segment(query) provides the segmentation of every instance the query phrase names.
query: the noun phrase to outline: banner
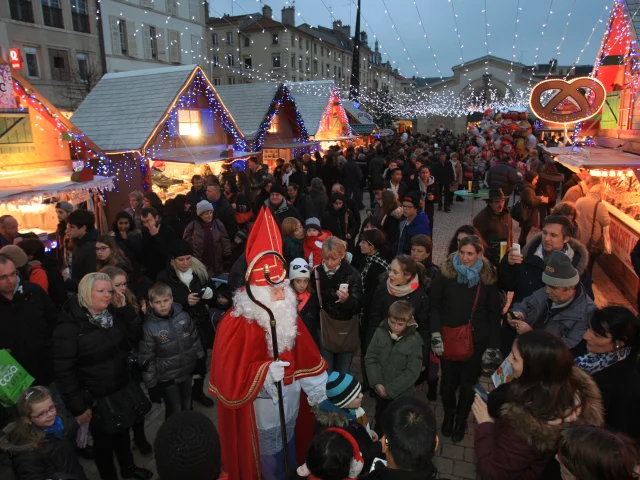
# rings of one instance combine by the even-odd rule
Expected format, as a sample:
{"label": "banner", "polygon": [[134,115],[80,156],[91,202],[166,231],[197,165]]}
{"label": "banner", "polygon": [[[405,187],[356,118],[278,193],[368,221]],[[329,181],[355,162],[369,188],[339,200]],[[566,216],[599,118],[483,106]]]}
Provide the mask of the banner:
{"label": "banner", "polygon": [[13,80],[11,74],[11,70],[9,65],[0,65],[0,109],[16,109],[17,107],[13,87]]}
{"label": "banner", "polygon": [[635,274],[630,255],[639,239],[640,239],[640,235],[626,225],[614,215],[610,215],[611,221],[610,230],[610,234],[612,246],[612,254],[616,256]]}

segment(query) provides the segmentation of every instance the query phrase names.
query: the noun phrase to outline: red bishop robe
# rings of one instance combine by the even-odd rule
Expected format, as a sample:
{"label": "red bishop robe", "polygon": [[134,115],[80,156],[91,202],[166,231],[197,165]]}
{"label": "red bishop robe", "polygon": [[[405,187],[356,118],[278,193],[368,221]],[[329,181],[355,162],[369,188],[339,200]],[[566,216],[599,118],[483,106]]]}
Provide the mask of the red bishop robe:
{"label": "red bishop robe", "polygon": [[[209,392],[218,398],[218,420],[223,466],[229,476],[229,480],[257,480],[261,479],[260,464],[260,455],[255,412],[253,403],[261,390],[267,376],[269,366],[274,360],[268,353],[264,330],[256,321],[249,322],[245,317],[234,317],[227,311],[217,328],[213,350],[210,377]],[[302,378],[317,376],[326,370],[326,364],[302,320],[298,317],[297,324],[298,334],[294,349],[280,354],[280,360],[291,363],[285,370],[284,384],[288,385]]]}

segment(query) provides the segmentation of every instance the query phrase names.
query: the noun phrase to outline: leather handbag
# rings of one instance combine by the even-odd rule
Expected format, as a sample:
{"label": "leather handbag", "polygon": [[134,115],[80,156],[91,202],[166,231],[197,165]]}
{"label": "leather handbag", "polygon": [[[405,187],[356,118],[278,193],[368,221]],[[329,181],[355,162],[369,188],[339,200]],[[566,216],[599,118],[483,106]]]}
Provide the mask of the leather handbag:
{"label": "leather handbag", "polygon": [[128,431],[134,425],[144,420],[145,416],[151,409],[151,403],[138,383],[130,379],[126,386],[120,390],[112,394],[96,399],[92,409],[93,414],[91,422],[94,427],[109,435],[114,435]]}
{"label": "leather handbag", "polygon": [[481,288],[481,281],[479,281],[476,291],[476,294],[469,321],[466,325],[455,327],[442,327],[441,332],[443,343],[443,351],[442,358],[451,361],[464,361],[468,359],[472,356],[474,351],[473,342],[473,332],[472,321],[477,305]]}
{"label": "leather handbag", "polygon": [[605,252],[604,233],[601,225],[601,234],[598,240],[596,241],[593,240],[594,235],[597,216],[597,210],[599,205],[601,201],[596,202],[594,210],[592,228],[590,238],[587,244],[587,249],[590,255],[599,255]]}
{"label": "leather handbag", "polygon": [[320,283],[318,266],[315,271],[316,281],[316,286],[320,307],[321,344],[324,349],[332,353],[354,353],[357,349],[359,345],[359,318],[357,314],[346,320],[333,319],[323,308],[323,304],[320,289]]}

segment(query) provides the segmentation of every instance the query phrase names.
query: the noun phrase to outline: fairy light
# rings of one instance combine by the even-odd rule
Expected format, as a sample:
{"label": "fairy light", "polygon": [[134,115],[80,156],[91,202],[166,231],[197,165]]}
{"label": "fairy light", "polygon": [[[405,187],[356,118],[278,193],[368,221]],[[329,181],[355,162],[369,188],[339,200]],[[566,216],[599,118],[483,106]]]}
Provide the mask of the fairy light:
{"label": "fairy light", "polygon": [[[461,67],[464,67],[465,65],[463,50],[463,46],[460,33],[457,19],[458,15],[456,13],[454,4],[453,0],[448,0],[451,6],[453,14],[455,27],[454,31],[456,33],[460,50],[460,55]],[[465,67],[463,74],[465,78],[467,75],[468,69]]]}
{"label": "fairy light", "polygon": [[511,87],[513,80],[513,66],[515,61],[516,55],[516,44],[518,36],[517,31],[518,33],[519,16],[522,9],[520,6],[520,0],[518,0],[517,5],[516,16],[516,20],[514,28],[514,35],[512,47],[512,57],[510,63],[510,70],[508,74],[509,79],[507,85]]}
{"label": "fairy light", "polygon": [[550,17],[553,13],[553,4],[554,0],[550,1],[549,9],[546,16],[544,24],[542,25],[542,29],[540,41],[537,47],[536,47],[534,59],[533,66],[531,70],[531,75],[530,75],[528,84],[531,85],[532,80],[538,64],[538,60],[541,48],[545,37],[544,37],[546,30]]}
{"label": "fairy light", "polygon": [[[486,52],[487,56],[491,55],[489,44],[489,35],[490,37],[489,29],[490,25],[488,21],[487,12],[487,0],[484,0],[484,8],[482,12],[484,16],[485,36],[485,40]],[[485,72],[488,76],[489,72],[489,62],[488,57],[485,63]],[[489,77],[488,87],[491,87],[492,85],[491,77]]]}
{"label": "fairy light", "polygon": [[402,38],[399,31],[396,28],[395,23],[392,18],[391,14],[386,4],[385,0],[381,0],[385,9],[385,14],[387,14],[392,24],[392,28],[397,34],[397,40],[402,44],[403,50],[407,55],[407,60],[411,62],[414,69],[419,77],[419,72],[417,69],[416,65],[406,47],[406,45]]}
{"label": "fairy light", "polygon": [[597,22],[591,30],[590,34],[585,44],[579,53],[576,59],[573,63],[571,68],[568,71],[564,77],[565,81],[569,76],[575,69],[575,66],[580,62],[581,56],[584,52],[587,47],[590,43],[592,37],[600,23],[602,23],[602,18],[605,12],[609,10],[609,7],[605,5],[605,6],[599,17]]}
{"label": "fairy light", "polygon": [[[441,81],[444,81],[444,79],[440,68],[438,64],[437,59],[435,52],[433,52],[429,38],[416,1],[414,0],[413,3],[415,7],[418,17],[418,22],[422,29],[423,33],[423,37],[425,38],[429,51],[433,55],[434,65],[438,72]],[[431,88],[430,84],[428,87]],[[487,1],[485,0],[485,5]]]}

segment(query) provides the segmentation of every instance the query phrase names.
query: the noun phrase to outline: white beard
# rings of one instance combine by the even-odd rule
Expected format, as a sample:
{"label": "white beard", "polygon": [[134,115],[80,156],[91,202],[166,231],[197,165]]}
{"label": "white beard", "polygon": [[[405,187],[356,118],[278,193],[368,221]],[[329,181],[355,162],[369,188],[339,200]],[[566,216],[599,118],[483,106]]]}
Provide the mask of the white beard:
{"label": "white beard", "polygon": [[[277,302],[271,302],[270,286],[253,286],[251,290],[256,299],[271,309],[276,320],[276,330],[279,353],[292,350],[296,343],[297,329],[297,300],[293,289],[284,286],[285,299]],[[264,331],[268,352],[273,358],[273,349],[269,314],[250,299],[244,288],[236,291],[233,298],[234,308],[231,315],[236,317],[244,316],[249,323],[256,321]]]}

